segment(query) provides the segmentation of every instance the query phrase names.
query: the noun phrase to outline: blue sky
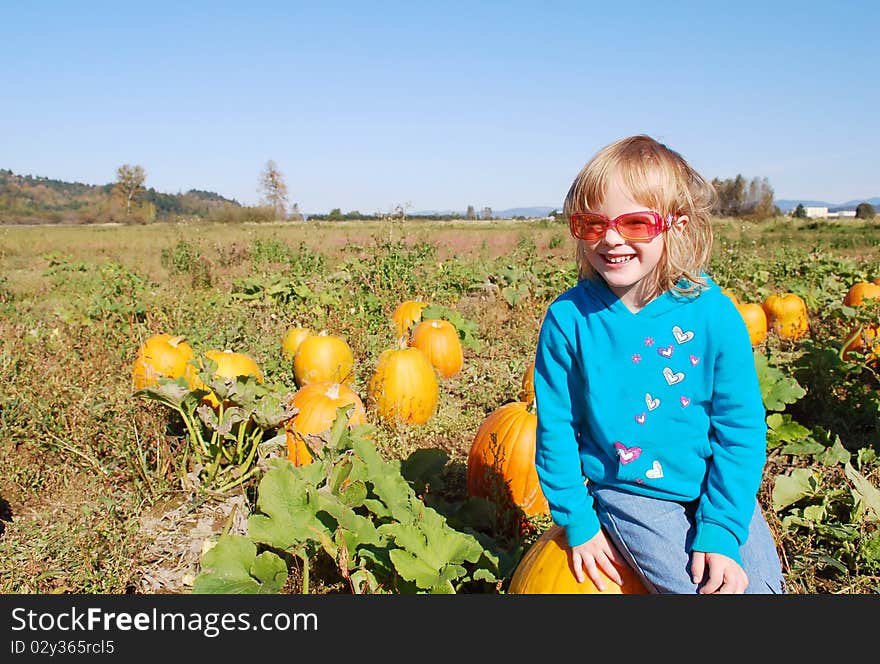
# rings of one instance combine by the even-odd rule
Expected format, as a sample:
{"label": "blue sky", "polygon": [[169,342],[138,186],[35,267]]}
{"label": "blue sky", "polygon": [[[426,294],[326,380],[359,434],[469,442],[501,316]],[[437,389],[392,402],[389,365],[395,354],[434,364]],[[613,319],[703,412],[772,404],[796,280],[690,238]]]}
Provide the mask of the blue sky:
{"label": "blue sky", "polygon": [[146,186],[170,193],[202,188],[250,204],[259,203],[258,177],[269,158],[277,162],[294,201],[305,212],[350,211],[381,212],[406,203],[414,210],[560,205],[575,174],[596,150],[622,136],[646,132],[680,152],[706,177],[767,177],[778,199],[816,199],[838,202],[880,195],[880,3],[870,2],[594,2],[457,2],[164,2],[4,2],[0,24],[0,127],[0,169],[92,184],[112,182],[119,164],[141,164],[147,172]]}

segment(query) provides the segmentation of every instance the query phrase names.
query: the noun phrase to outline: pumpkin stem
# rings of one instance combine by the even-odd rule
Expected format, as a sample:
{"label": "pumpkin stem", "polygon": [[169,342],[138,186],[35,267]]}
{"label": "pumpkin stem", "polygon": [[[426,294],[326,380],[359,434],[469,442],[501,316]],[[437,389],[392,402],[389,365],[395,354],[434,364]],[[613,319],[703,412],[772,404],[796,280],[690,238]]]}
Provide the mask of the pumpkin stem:
{"label": "pumpkin stem", "polygon": [[339,382],[335,382],[330,386],[329,386],[324,395],[333,400],[337,400],[339,398],[340,386]]}

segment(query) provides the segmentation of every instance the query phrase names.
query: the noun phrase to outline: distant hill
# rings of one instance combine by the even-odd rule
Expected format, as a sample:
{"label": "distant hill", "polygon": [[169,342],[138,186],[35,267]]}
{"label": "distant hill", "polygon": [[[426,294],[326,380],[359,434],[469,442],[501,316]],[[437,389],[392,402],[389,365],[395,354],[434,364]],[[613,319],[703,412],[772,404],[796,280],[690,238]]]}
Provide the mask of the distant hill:
{"label": "distant hill", "polygon": [[213,192],[193,189],[181,194],[166,194],[149,187],[141,193],[130,217],[119,198],[113,196],[113,183],[102,185],[91,185],[75,182],[67,182],[40,176],[18,175],[9,170],[0,169],[0,224],[47,223],[96,223],[100,222],[162,220],[179,216],[207,216],[216,211],[242,207],[238,202]]}
{"label": "distant hill", "polygon": [[[507,218],[507,219],[519,217],[532,218],[542,218],[546,217],[555,210],[561,210],[561,206],[556,207],[540,206],[533,207],[520,207],[501,210],[492,210],[492,218]],[[424,210],[407,213],[411,216],[451,216],[464,218],[467,213],[463,210]],[[482,209],[477,207],[476,212],[478,217]]]}
{"label": "distant hill", "polygon": [[859,203],[866,202],[876,207],[880,205],[880,197],[872,197],[874,198],[856,199],[840,203],[835,203],[826,201],[799,199],[788,199],[778,200],[774,203],[784,212],[788,212],[795,209],[799,203],[807,207],[827,207],[829,211],[852,210],[856,208]]}

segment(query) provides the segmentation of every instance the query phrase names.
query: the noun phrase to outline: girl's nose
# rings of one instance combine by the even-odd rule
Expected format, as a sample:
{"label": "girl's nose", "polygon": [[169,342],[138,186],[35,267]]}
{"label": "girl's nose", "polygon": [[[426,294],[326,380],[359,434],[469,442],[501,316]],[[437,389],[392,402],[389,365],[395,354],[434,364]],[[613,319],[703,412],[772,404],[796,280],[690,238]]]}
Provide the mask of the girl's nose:
{"label": "girl's nose", "polygon": [[617,246],[625,243],[626,241],[615,229],[608,225],[605,230],[605,233],[603,237],[603,241],[607,244],[611,246]]}

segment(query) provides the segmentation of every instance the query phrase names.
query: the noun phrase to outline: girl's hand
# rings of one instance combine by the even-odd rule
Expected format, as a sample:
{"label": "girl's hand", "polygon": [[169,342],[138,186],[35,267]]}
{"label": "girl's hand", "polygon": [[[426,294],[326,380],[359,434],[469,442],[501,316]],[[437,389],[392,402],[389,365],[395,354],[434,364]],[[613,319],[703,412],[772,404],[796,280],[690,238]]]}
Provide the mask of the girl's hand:
{"label": "girl's hand", "polygon": [[585,570],[587,575],[600,592],[605,590],[606,581],[600,572],[600,569],[613,581],[620,586],[623,582],[617,567],[625,567],[627,563],[622,558],[614,546],[605,535],[604,530],[600,529],[598,533],[591,539],[581,544],[570,548],[573,568],[576,579],[579,583],[585,581]]}
{"label": "girl's hand", "polygon": [[747,575],[740,565],[732,559],[720,553],[710,553],[694,551],[691,557],[691,569],[693,582],[699,584],[705,578],[705,582],[698,592],[702,594],[741,594],[745,592],[749,582]]}

